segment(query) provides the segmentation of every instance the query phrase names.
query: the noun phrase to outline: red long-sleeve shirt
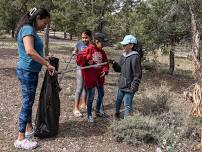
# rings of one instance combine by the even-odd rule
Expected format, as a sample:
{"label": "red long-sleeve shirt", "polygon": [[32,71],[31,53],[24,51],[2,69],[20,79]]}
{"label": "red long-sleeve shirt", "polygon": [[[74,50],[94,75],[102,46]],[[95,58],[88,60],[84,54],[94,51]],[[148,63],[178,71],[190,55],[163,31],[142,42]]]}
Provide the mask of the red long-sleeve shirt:
{"label": "red long-sleeve shirt", "polygon": [[[82,67],[90,65],[103,63],[108,61],[106,54],[104,51],[104,50],[98,48],[91,44],[88,44],[90,45],[77,55],[77,59],[76,60],[78,65],[79,65]],[[100,77],[102,74],[102,72],[105,72],[105,74],[108,74],[109,69],[109,65],[108,63],[99,67],[94,67],[86,69],[82,69],[82,75],[84,82],[84,86],[87,88],[92,88],[96,86],[96,85],[103,86],[104,84],[105,79],[104,77]]]}

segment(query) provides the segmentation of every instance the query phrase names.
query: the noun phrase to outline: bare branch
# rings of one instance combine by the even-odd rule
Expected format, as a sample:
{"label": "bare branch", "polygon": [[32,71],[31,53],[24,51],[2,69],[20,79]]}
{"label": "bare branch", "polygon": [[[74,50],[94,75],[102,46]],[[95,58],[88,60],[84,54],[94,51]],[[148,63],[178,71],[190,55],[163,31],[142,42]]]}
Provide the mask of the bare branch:
{"label": "bare branch", "polygon": [[172,5],[171,8],[167,14],[163,17],[161,21],[163,22],[173,20],[173,17],[177,14],[179,13],[180,8],[178,4],[176,3]]}

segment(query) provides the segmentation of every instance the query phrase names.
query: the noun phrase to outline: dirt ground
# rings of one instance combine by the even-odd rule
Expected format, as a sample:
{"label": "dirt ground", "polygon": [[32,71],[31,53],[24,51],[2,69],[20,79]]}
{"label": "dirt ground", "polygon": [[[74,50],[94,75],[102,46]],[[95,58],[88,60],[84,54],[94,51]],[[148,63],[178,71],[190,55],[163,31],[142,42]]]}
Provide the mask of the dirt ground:
{"label": "dirt ground", "polygon": [[[75,118],[72,114],[72,107],[74,98],[75,84],[75,72],[66,73],[60,85],[63,89],[60,93],[61,111],[59,133],[55,138],[41,139],[43,140],[36,139],[39,143],[40,146],[33,151],[62,152],[104,152],[155,152],[156,146],[152,145],[145,145],[137,147],[132,146],[122,143],[115,142],[109,132],[108,128],[113,119],[114,105],[114,101],[117,89],[116,84],[118,75],[111,71],[106,78],[105,92],[104,103],[106,112],[110,115],[109,119],[99,118],[101,119],[95,118],[95,125],[91,128],[89,128],[85,113],[83,118]],[[18,59],[16,44],[11,40],[1,40],[0,53],[0,95],[1,99],[0,104],[0,151],[20,151],[15,149],[13,143],[16,138],[18,129],[18,115],[21,105],[20,86],[15,73],[16,63]],[[176,101],[186,107],[190,107],[190,103],[185,103],[182,97],[182,91],[193,83],[193,79],[184,77],[170,76],[166,74],[158,74],[151,72],[145,72],[144,70],[140,91],[136,94],[137,100],[145,88],[151,88],[160,86],[161,81],[166,81],[173,92],[175,91]],[[70,42],[59,40],[61,41],[51,40],[50,45],[54,55],[60,59],[60,69],[64,69],[65,66],[70,56],[70,51],[66,51],[75,43],[66,44]],[[43,79],[43,75],[41,72],[39,80],[37,94],[34,106],[33,115],[33,121],[35,118],[41,86]],[[72,61],[68,68],[74,67],[75,65],[74,61]],[[190,152],[189,145],[185,145],[188,147],[186,152]]]}

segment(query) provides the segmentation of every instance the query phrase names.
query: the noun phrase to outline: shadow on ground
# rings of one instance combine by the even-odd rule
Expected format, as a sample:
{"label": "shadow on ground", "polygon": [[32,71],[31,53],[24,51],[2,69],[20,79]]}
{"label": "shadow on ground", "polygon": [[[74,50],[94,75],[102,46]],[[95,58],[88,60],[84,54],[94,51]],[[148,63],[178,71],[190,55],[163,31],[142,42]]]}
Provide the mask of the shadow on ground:
{"label": "shadow on ground", "polygon": [[75,120],[69,120],[66,122],[60,124],[60,127],[58,136],[61,137],[74,137],[76,138],[81,137],[98,136],[102,135],[106,132],[109,125],[109,120],[105,118],[96,118],[95,121],[94,125],[91,128],[88,124],[86,119],[85,119],[81,121]]}

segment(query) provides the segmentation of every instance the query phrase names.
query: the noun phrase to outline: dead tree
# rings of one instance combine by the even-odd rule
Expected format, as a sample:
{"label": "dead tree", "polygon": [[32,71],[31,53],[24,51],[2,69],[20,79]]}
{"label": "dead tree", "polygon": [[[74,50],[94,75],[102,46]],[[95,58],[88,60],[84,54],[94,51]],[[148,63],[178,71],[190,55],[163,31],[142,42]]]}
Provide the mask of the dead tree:
{"label": "dead tree", "polygon": [[[201,73],[200,56],[200,50],[199,46],[200,42],[199,31],[198,31],[196,22],[195,15],[194,13],[191,5],[189,5],[189,12],[191,16],[191,20],[192,38],[192,48],[193,64],[194,68],[193,69],[193,73],[192,73],[195,80],[195,85],[192,94],[187,92],[184,94],[186,98],[187,99],[192,102],[192,115],[195,117],[200,117],[202,116],[201,111],[201,100],[202,96],[201,91]],[[202,152],[202,126],[201,129],[201,142],[198,146],[197,144],[198,149]]]}
{"label": "dead tree", "polygon": [[192,9],[192,6],[189,6],[189,11],[191,15],[191,19],[192,37],[192,46],[193,64],[194,67],[193,72],[193,76],[195,80],[195,85],[193,91],[192,111],[192,115],[195,117],[200,117],[201,115],[201,68],[200,61],[199,44],[200,40],[199,36],[199,32],[197,28],[195,17],[195,15]]}

